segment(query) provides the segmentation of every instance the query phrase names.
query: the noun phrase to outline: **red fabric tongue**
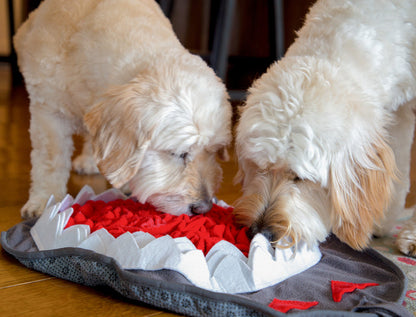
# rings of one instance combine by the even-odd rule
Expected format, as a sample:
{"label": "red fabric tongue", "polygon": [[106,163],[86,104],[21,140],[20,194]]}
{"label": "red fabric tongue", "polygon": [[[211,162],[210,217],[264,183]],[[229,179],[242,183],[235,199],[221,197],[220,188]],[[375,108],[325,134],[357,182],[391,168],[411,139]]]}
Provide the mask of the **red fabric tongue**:
{"label": "red fabric tongue", "polygon": [[333,299],[335,302],[339,302],[342,300],[342,296],[346,293],[348,293],[352,292],[357,289],[363,289],[372,286],[377,286],[380,284],[376,283],[353,283],[341,281],[336,281],[332,280],[331,282],[331,286]]}
{"label": "red fabric tongue", "polygon": [[206,255],[213,246],[221,240],[225,240],[233,244],[242,251],[246,257],[249,250],[250,242],[246,234],[248,228],[236,225],[232,213],[232,208],[223,208],[214,204],[212,209],[207,213],[194,216],[183,215],[175,216],[157,211],[154,207],[149,204],[142,204],[129,199],[125,200],[118,199],[107,203],[100,201],[88,201],[83,206],[76,204],[72,206],[74,211],[68,222],[66,228],[74,225],[85,224],[90,226],[91,232],[104,228],[116,238],[126,232],[132,232],[141,231],[150,233],[156,238],[169,234],[173,238],[182,237],[186,237],[192,241],[194,245]]}
{"label": "red fabric tongue", "polygon": [[273,300],[268,306],[272,308],[281,312],[285,313],[292,309],[306,310],[310,308],[319,304],[319,302],[317,301],[308,302],[304,301],[284,300],[279,300],[281,299],[274,298]]}

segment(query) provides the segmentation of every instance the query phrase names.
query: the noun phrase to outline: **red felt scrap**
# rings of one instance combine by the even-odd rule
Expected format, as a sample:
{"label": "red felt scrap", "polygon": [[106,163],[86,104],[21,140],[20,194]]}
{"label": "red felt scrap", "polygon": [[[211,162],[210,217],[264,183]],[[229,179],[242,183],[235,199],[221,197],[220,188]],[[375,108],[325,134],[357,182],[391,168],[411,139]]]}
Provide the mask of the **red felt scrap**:
{"label": "red felt scrap", "polygon": [[380,284],[376,283],[353,283],[341,281],[333,281],[332,279],[331,283],[332,295],[334,301],[336,302],[340,302],[342,298],[343,294],[347,293],[352,292],[357,289],[363,289],[372,286],[377,286]]}
{"label": "red felt scrap", "polygon": [[177,216],[160,212],[155,209],[152,205],[139,203],[130,199],[124,200],[120,199],[106,203],[102,201],[89,201],[82,205],[76,204],[72,206],[74,211],[69,220],[66,228],[74,225],[85,224],[90,226],[91,232],[104,228],[116,238],[126,232],[132,232],[140,231],[147,232],[157,238],[165,235],[169,235],[173,238],[182,237],[186,237],[190,239],[196,247],[202,251],[206,255],[213,246],[221,240],[225,240],[233,244],[247,256],[249,250],[250,242],[247,236],[247,232],[248,228],[235,224],[232,208],[223,208],[214,204],[212,209],[208,212],[200,215],[190,216],[184,214]]}
{"label": "red felt scrap", "polygon": [[306,310],[320,303],[317,301],[308,302],[306,301],[284,300],[279,300],[281,299],[274,298],[273,300],[268,306],[272,308],[281,312],[285,313],[292,309]]}

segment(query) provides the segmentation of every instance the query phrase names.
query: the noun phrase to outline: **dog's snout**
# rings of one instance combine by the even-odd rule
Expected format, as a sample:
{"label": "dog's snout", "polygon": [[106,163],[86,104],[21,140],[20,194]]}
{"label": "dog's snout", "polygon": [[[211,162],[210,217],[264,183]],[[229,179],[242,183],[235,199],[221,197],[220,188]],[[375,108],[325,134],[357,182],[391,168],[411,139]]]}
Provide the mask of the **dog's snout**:
{"label": "dog's snout", "polygon": [[194,214],[202,214],[207,212],[211,210],[212,206],[212,201],[209,199],[205,200],[202,200],[197,202],[190,205],[190,211]]}
{"label": "dog's snout", "polygon": [[259,233],[263,234],[270,242],[275,241],[277,237],[276,237],[271,228],[266,227],[268,226],[259,225],[258,223],[255,223],[250,226],[248,232],[247,230],[247,235],[249,239],[253,239],[256,234]]}

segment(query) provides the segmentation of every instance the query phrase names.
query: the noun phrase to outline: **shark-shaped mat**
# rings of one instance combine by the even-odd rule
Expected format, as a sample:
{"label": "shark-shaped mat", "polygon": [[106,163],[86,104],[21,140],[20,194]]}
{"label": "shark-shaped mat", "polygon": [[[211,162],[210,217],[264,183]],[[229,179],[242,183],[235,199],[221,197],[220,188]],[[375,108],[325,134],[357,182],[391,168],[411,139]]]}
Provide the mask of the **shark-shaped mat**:
{"label": "shark-shaped mat", "polygon": [[[412,316],[402,305],[406,284],[405,276],[399,268],[374,250],[358,252],[341,243],[335,236],[330,236],[325,243],[315,247],[300,246],[296,249],[274,249],[262,235],[257,235],[247,244],[243,235],[244,228],[230,226],[231,208],[221,201],[214,205],[211,218],[179,219],[172,217],[164,222],[163,217],[139,222],[141,231],[114,229],[114,224],[123,222],[113,218],[124,213],[125,218],[128,213],[130,221],[123,224],[132,227],[132,207],[123,209],[117,207],[127,198],[121,193],[113,189],[97,196],[90,187],[84,187],[74,200],[70,195],[56,204],[52,197],[41,217],[23,222],[2,233],[1,242],[4,249],[29,268],[91,287],[106,285],[128,298],[190,316],[282,316],[287,313],[297,316],[353,316],[364,313],[376,316]],[[106,211],[105,217],[112,226],[101,226],[106,221],[95,218],[79,208],[98,201]],[[154,234],[163,232],[174,221],[176,225],[170,229],[193,228],[192,235],[182,237],[177,234]],[[209,225],[213,233],[222,239],[213,240],[202,227]],[[196,222],[204,236],[195,238]],[[227,219],[226,224],[221,223],[221,219]],[[113,203],[113,207],[104,206]]]}

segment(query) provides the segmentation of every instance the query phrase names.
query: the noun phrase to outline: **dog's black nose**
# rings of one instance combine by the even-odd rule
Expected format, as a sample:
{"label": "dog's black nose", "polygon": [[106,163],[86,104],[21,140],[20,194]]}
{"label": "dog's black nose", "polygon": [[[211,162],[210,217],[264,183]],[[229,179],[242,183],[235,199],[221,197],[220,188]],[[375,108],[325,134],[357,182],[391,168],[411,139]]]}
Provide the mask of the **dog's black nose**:
{"label": "dog's black nose", "polygon": [[194,214],[202,214],[207,212],[211,210],[212,206],[212,201],[210,200],[202,200],[200,201],[199,201],[190,205],[190,211]]}
{"label": "dog's black nose", "polygon": [[247,232],[247,236],[249,239],[253,239],[256,234],[259,233],[263,234],[270,242],[275,241],[277,237],[274,234],[271,229],[258,223],[253,223],[249,228],[249,229]]}

